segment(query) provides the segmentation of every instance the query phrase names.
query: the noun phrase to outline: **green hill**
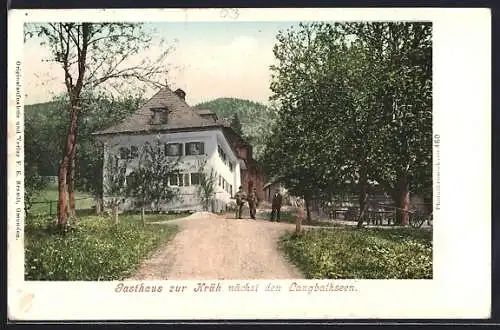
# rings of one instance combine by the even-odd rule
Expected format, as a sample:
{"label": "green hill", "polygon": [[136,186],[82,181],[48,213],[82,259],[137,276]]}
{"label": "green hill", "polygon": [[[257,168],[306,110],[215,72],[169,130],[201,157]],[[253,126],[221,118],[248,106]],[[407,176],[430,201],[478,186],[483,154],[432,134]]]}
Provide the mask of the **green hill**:
{"label": "green hill", "polygon": [[210,101],[201,103],[195,106],[195,108],[213,110],[219,118],[224,118],[230,122],[235,114],[237,114],[242,126],[243,134],[248,141],[254,146],[254,157],[258,159],[261,155],[265,142],[265,135],[267,132],[273,117],[273,114],[270,108],[260,103],[248,100],[233,98],[220,98]]}

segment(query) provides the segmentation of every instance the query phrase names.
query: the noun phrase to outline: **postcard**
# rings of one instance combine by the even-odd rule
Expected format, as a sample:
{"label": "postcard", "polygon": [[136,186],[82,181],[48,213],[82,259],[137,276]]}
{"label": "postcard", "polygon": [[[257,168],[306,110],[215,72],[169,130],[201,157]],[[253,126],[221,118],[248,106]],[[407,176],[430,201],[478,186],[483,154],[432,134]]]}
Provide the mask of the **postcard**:
{"label": "postcard", "polygon": [[488,9],[387,8],[383,9],[256,9],[227,8],[223,9],[10,10],[8,18],[8,306],[9,320],[165,320],[404,319],[489,318],[491,304],[490,173],[491,21]]}

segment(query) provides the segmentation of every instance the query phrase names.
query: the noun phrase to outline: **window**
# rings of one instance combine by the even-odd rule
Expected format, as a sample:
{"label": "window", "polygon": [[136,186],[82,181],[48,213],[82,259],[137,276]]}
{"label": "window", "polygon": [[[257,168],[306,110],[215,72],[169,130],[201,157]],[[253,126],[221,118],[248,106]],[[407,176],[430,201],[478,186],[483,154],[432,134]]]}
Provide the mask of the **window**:
{"label": "window", "polygon": [[168,143],[170,144],[165,144],[165,151],[168,157],[169,156],[182,156],[182,143]]}
{"label": "window", "polygon": [[180,186],[184,186],[183,174],[179,174],[178,177],[179,177],[178,181],[178,185]]}
{"label": "window", "polygon": [[226,156],[223,150],[219,145],[218,147],[218,152],[220,157],[223,161],[224,163],[226,159]]}
{"label": "window", "polygon": [[187,172],[185,175],[184,173],[184,184],[185,186],[189,186],[190,184],[190,176]]}
{"label": "window", "polygon": [[130,158],[133,159],[137,158],[138,156],[138,147],[136,146],[131,146],[130,151]]}
{"label": "window", "polygon": [[225,181],[226,183],[225,179],[222,179],[222,188],[225,189]]}
{"label": "window", "polygon": [[232,173],[234,170],[234,164],[231,162],[229,162],[229,168]]}
{"label": "window", "polygon": [[219,175],[218,180],[218,185],[221,186],[222,184],[222,179],[221,175]]}
{"label": "window", "polygon": [[128,148],[124,147],[120,147],[119,151],[120,155],[120,158],[123,159],[129,159],[130,151]]}
{"label": "window", "polygon": [[134,187],[137,182],[136,177],[136,173],[133,172],[129,174],[126,179],[126,185],[129,187]]}
{"label": "window", "polygon": [[186,155],[199,155],[204,154],[204,143],[202,142],[193,142],[191,143],[186,143]]}
{"label": "window", "polygon": [[152,111],[151,118],[151,124],[156,125],[163,124],[167,123],[168,115],[167,116],[168,110],[166,107],[159,107],[157,108],[150,108],[151,113]]}
{"label": "window", "polygon": [[191,185],[199,185],[200,183],[200,173],[191,173]]}
{"label": "window", "polygon": [[233,189],[232,185],[229,185],[229,192],[232,197],[233,195]]}
{"label": "window", "polygon": [[171,176],[170,174],[169,181],[169,185],[172,186],[176,186],[180,185],[178,183],[178,175],[176,174],[172,174]]}

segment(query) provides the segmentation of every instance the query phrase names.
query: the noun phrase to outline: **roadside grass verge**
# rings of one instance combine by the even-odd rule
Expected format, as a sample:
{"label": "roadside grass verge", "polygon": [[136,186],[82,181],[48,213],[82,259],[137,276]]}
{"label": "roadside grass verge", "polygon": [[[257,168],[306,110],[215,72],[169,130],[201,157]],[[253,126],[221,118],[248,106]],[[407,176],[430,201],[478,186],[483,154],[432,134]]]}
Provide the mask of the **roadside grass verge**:
{"label": "roadside grass verge", "polygon": [[409,228],[387,229],[371,229],[339,228],[337,229],[310,229],[299,235],[288,233],[282,236],[279,243],[280,247],[290,261],[298,267],[308,279],[432,279],[432,231]]}
{"label": "roadside grass verge", "polygon": [[[125,215],[120,217],[120,223],[116,226],[109,217],[91,216],[80,217],[64,234],[56,230],[53,221],[50,217],[34,217],[26,219],[25,231],[25,280],[91,281],[110,280],[119,280],[129,277],[140,265],[147,258],[160,246],[165,243],[175,235],[178,227],[171,225],[158,225],[148,224],[144,227],[140,221],[140,215]],[[148,221],[160,221],[172,219],[173,215],[158,215],[155,219],[149,214]]]}
{"label": "roadside grass verge", "polygon": [[[290,223],[295,223],[294,217],[293,216],[291,212],[286,212],[286,211],[280,213],[280,220],[281,222]],[[257,214],[257,218],[266,220],[270,220],[271,218],[271,212],[262,212]]]}

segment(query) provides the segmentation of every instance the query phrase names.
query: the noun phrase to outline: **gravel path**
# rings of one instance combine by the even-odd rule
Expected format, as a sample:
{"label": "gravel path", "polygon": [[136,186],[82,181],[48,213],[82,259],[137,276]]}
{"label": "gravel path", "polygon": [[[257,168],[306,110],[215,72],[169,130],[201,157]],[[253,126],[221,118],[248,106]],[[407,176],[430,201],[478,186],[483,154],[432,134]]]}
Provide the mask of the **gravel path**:
{"label": "gravel path", "polygon": [[206,213],[197,213],[187,218],[168,222],[179,224],[179,233],[164,247],[157,251],[155,255],[144,263],[132,279],[137,280],[166,279],[221,279],[281,279],[302,278],[301,273],[292,265],[285,260],[282,254],[278,249],[277,244],[280,235],[285,232],[294,230],[294,225],[290,224],[269,222],[270,221],[244,219],[236,220],[226,215],[222,216]]}

